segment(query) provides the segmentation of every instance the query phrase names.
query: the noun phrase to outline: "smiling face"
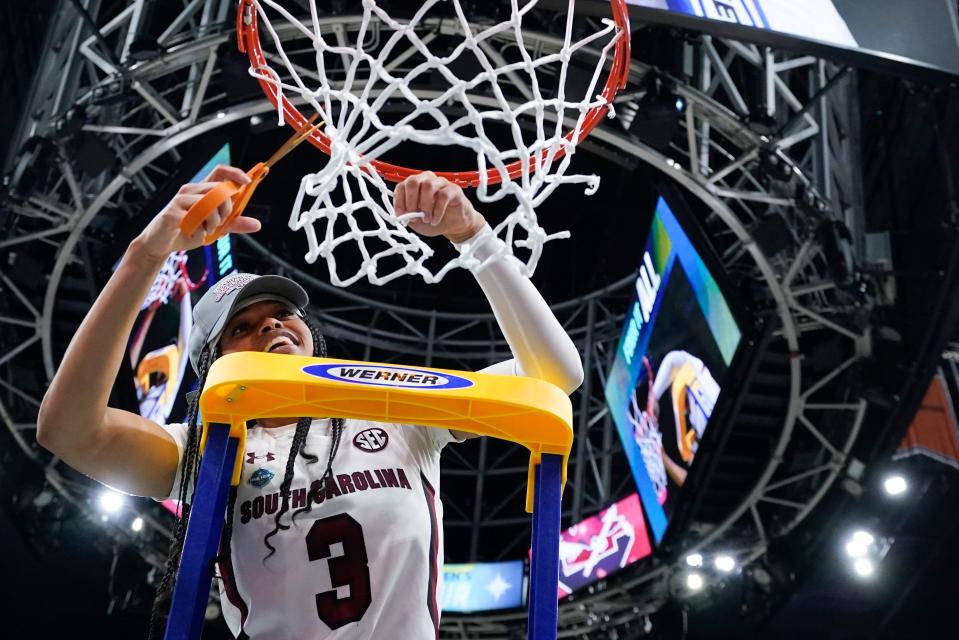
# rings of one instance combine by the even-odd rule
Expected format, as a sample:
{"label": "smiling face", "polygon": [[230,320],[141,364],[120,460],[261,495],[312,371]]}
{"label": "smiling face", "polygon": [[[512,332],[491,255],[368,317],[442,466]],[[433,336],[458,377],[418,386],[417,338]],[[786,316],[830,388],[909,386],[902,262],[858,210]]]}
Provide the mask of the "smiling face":
{"label": "smiling face", "polygon": [[220,339],[220,353],[224,355],[237,352],[252,351],[312,356],[314,347],[311,332],[305,322],[284,303],[277,301],[263,301],[254,304],[235,314],[226,325]]}

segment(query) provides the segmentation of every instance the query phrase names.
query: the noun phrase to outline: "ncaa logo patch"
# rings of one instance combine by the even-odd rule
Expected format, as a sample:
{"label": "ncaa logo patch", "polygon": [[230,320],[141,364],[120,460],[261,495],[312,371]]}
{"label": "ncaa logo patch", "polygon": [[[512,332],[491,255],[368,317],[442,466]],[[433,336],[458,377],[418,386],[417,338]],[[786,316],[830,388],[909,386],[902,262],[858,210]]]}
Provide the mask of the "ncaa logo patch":
{"label": "ncaa logo patch", "polygon": [[374,427],[366,429],[357,434],[353,439],[353,444],[359,449],[366,452],[377,452],[383,450],[387,445],[389,437],[386,431],[381,428]]}
{"label": "ncaa logo patch", "polygon": [[259,488],[266,486],[272,479],[275,475],[273,471],[265,468],[260,468],[252,474],[248,481],[249,485]]}
{"label": "ncaa logo patch", "polygon": [[356,384],[411,389],[443,390],[468,388],[474,385],[474,381],[446,372],[442,373],[430,370],[393,366],[357,363],[355,364],[333,364],[311,365],[303,368],[303,372],[310,375],[331,380]]}

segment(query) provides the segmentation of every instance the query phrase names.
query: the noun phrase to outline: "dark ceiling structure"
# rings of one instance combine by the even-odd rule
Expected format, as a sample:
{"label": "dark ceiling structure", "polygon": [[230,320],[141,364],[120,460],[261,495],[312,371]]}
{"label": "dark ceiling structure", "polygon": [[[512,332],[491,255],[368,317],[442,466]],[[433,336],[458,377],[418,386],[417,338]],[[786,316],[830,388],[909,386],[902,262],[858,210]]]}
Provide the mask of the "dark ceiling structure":
{"label": "dark ceiling structure", "polygon": [[[823,637],[840,639],[913,637],[945,618],[958,575],[957,471],[926,459],[890,462],[957,327],[959,268],[959,91],[953,83],[853,68],[824,57],[655,24],[636,23],[630,80],[616,103],[618,119],[603,123],[575,156],[574,169],[601,175],[602,187],[593,197],[571,188],[544,205],[541,217],[573,237],[547,246],[534,280],[581,350],[588,378],[573,400],[576,439],[563,506],[564,527],[635,491],[602,391],[632,292],[639,254],[658,193],[673,188],[691,212],[752,320],[742,379],[737,381],[662,547],[651,558],[560,603],[560,637],[595,638]],[[0,210],[0,534],[10,577],[2,586],[6,628],[31,637],[141,637],[173,517],[148,500],[135,503],[145,529],[132,534],[127,523],[100,517],[96,485],[40,449],[33,436],[38,403],[69,340],[130,238],[227,141],[236,164],[245,168],[268,156],[290,133],[270,125],[273,114],[234,48],[233,2],[52,1],[0,8],[7,73],[1,81],[5,181]],[[266,227],[257,237],[236,242],[236,261],[243,270],[289,274],[309,287],[316,317],[340,357],[473,369],[508,356],[508,348],[465,271],[430,287],[408,277],[381,288],[362,283],[341,291],[301,261],[307,243],[285,227],[301,173],[325,161],[316,148],[298,148],[261,188],[251,207]],[[529,521],[518,496],[525,486],[526,452],[483,438],[444,454],[443,489],[448,562],[523,559],[529,546]],[[893,540],[876,583],[856,583],[835,558],[842,533],[859,522]],[[523,636],[525,611],[444,617],[443,638],[510,638]],[[685,556],[737,549],[740,570],[692,596],[682,588]],[[878,486],[883,472],[895,466],[915,479],[907,502],[886,503]],[[544,49],[555,46],[555,19],[546,9],[529,17],[527,42]],[[347,3],[319,2],[331,27],[349,35],[357,25]],[[230,637],[213,608],[205,638]],[[118,383],[114,402],[134,407],[133,389]],[[665,111],[651,86],[664,86],[671,101]],[[478,21],[500,9],[474,2]],[[448,35],[440,19],[428,24],[440,38]],[[435,162],[454,165],[458,159],[438,153]],[[517,100],[522,87],[504,88]]]}

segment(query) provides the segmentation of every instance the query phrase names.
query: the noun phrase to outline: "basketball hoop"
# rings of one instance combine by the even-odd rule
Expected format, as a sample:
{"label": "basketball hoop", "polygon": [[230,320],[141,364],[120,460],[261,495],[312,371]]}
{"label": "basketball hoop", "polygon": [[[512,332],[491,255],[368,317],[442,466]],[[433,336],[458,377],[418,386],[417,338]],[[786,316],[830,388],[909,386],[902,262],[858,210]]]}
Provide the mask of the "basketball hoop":
{"label": "basketball hoop", "polygon": [[[310,135],[309,141],[331,158],[322,170],[303,176],[290,222],[292,230],[305,230],[310,247],[305,259],[311,263],[321,256],[327,261],[333,283],[344,287],[365,276],[372,284],[383,284],[400,275],[414,273],[434,283],[455,267],[483,267],[470,248],[434,272],[423,263],[434,252],[393,215],[391,182],[398,182],[429,167],[411,168],[387,162],[382,156],[405,141],[432,146],[459,146],[476,156],[476,170],[435,172],[458,185],[475,188],[478,200],[488,204],[512,196],[517,209],[493,227],[506,246],[485,259],[489,261],[520,246],[530,253],[522,267],[531,275],[546,241],[569,236],[567,232],[546,233],[537,222],[535,208],[561,184],[583,183],[590,194],[599,186],[596,175],[565,175],[576,146],[604,117],[613,117],[612,99],[627,82],[630,58],[629,26],[625,0],[611,0],[611,19],[602,20],[602,28],[578,40],[572,36],[576,0],[568,1],[565,29],[557,52],[533,57],[524,45],[522,21],[538,0],[512,0],[510,20],[478,28],[467,19],[460,0],[449,0],[455,17],[445,23],[461,39],[448,54],[430,51],[428,35],[438,28],[427,15],[440,0],[425,0],[409,22],[399,22],[374,0],[364,0],[355,42],[348,42],[342,29],[338,32],[320,19],[314,0],[309,1],[310,16],[300,20],[274,0],[241,0],[237,15],[238,47],[250,57],[251,72],[277,110],[279,122],[301,130],[308,122],[293,100],[319,113],[327,127]],[[566,95],[567,69],[572,59],[580,60],[590,52],[596,59],[584,97],[573,99]],[[347,243],[356,242],[363,260],[357,272],[342,279],[336,271],[335,250]],[[437,74],[445,87],[431,96],[417,96],[410,86],[426,73]],[[491,44],[506,38],[515,42],[516,59],[510,62],[490,53]],[[512,147],[499,150],[485,130],[495,124],[509,129]],[[510,102],[499,85],[507,79],[523,83],[526,100]],[[401,103],[399,122],[389,124],[379,115],[389,101]],[[480,71],[460,79],[452,69],[467,60]],[[399,72],[396,58],[416,56],[410,70]],[[540,86],[543,74],[557,80],[554,94]],[[443,110],[452,104],[464,114],[451,119]],[[389,260],[400,260],[390,273],[379,273]],[[520,123],[535,131],[534,140],[527,141]],[[610,62],[605,85],[599,91],[600,75]],[[347,225],[346,232],[332,231],[341,217]],[[488,89],[492,95],[479,100],[476,93]],[[418,126],[417,119],[430,120],[431,127]],[[285,50],[284,37],[298,48]],[[400,45],[414,53],[396,53]],[[313,224],[326,224],[319,234]],[[574,124],[564,131],[566,120]]]}

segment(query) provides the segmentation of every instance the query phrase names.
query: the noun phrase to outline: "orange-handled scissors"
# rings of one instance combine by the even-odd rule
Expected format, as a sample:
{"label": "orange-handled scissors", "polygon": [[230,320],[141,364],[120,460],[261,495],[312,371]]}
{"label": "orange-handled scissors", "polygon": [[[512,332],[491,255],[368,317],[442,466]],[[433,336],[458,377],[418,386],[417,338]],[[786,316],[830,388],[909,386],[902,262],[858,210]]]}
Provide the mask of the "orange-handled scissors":
{"label": "orange-handled scissors", "polygon": [[247,172],[251,183],[240,185],[230,180],[221,181],[190,208],[180,224],[180,228],[188,235],[192,235],[206,218],[216,209],[230,198],[234,198],[231,212],[212,233],[205,235],[204,245],[210,244],[226,234],[229,223],[241,215],[257,187],[269,172],[270,168],[312,134],[323,122],[312,124],[318,114],[315,114],[303,129],[298,131],[265,162],[258,163]]}

